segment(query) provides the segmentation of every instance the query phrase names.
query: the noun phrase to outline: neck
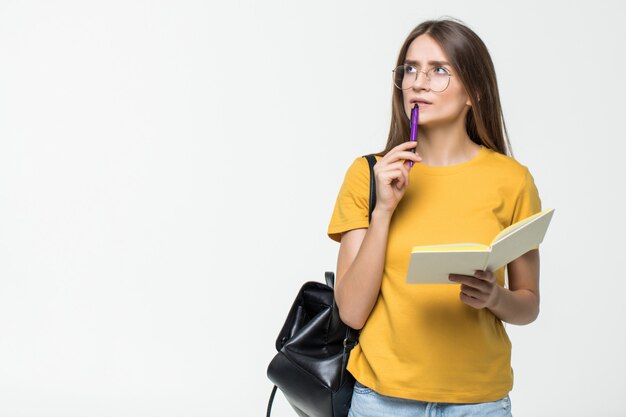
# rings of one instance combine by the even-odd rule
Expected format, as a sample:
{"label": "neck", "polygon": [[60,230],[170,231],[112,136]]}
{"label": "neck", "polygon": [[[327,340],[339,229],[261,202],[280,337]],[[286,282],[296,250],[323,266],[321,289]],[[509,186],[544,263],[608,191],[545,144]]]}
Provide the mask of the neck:
{"label": "neck", "polygon": [[444,166],[460,164],[473,158],[479,150],[480,146],[472,141],[467,134],[463,125],[454,124],[456,125],[438,126],[420,126],[419,131],[416,150],[422,158],[421,163],[433,166]]}

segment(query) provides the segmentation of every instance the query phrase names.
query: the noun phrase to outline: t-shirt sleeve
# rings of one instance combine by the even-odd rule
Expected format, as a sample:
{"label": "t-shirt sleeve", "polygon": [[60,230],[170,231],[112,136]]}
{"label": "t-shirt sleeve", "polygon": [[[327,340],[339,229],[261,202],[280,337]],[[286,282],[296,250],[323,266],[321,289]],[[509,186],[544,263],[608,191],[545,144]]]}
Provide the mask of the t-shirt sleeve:
{"label": "t-shirt sleeve", "polygon": [[[521,184],[518,189],[512,216],[511,224],[518,222],[530,216],[540,212],[542,210],[542,206],[538,191],[532,175],[528,169],[526,168],[524,177]],[[539,246],[536,246],[531,249],[539,249]]]}
{"label": "t-shirt sleeve", "polygon": [[328,236],[335,241],[341,242],[341,233],[354,229],[361,228],[367,228],[369,225],[369,197],[370,177],[368,161],[363,156],[355,159],[346,172],[343,183],[338,194],[328,228]]}

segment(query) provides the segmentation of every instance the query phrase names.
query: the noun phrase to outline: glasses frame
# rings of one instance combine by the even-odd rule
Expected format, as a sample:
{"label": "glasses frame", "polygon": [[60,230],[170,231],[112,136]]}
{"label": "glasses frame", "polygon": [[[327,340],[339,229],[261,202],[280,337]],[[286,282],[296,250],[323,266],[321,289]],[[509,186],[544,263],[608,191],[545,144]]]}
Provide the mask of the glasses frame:
{"label": "glasses frame", "polygon": [[[448,80],[446,86],[441,90],[435,90],[431,88],[432,92],[442,92],[446,90],[450,84],[450,79],[453,75],[445,68],[441,66],[435,66],[425,71],[419,69],[415,66],[411,64],[404,64],[399,66],[392,70],[392,79],[394,87],[404,91],[411,89],[418,78],[420,73],[424,73],[427,77],[429,88],[431,85],[431,79],[429,73],[438,68],[443,68],[448,74]],[[415,77],[410,87],[404,88],[398,87],[395,82],[396,71],[402,67],[403,71],[406,66],[412,67],[416,70]]]}

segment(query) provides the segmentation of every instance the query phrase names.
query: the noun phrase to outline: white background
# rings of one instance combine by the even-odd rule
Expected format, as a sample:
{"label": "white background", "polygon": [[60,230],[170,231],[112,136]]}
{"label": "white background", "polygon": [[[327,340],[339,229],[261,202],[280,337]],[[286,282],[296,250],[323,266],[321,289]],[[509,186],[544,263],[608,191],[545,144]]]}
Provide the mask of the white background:
{"label": "white background", "polygon": [[[625,283],[620,265],[626,255],[624,201],[624,124],[626,11],[622,2],[597,1],[583,3],[526,1],[517,3],[484,1],[310,2],[245,0],[219,4],[206,1],[1,1],[0,15],[0,416],[263,416],[272,385],[265,374],[279,329],[299,287],[307,280],[323,281],[323,272],[335,270],[338,245],[325,234],[344,172],[355,157],[383,149],[389,126],[392,88],[390,75],[404,38],[424,19],[453,16],[466,22],[487,44],[496,67],[505,117],[516,158],[532,171],[545,207],[557,208],[541,252],[541,312],[537,321],[527,326],[506,326],[513,343],[514,388],[511,397],[515,416],[626,416],[626,380]],[[274,407],[275,416],[295,416],[280,393]]]}

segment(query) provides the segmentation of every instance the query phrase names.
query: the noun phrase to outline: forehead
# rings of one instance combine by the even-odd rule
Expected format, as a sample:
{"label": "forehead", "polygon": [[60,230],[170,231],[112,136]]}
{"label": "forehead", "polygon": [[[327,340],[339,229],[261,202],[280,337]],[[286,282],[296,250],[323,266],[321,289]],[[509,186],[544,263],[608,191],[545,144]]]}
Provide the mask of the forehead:
{"label": "forehead", "polygon": [[429,64],[431,60],[434,63],[441,63],[449,61],[444,51],[433,38],[425,34],[423,34],[414,39],[409,46],[404,62],[408,62],[416,64]]}

